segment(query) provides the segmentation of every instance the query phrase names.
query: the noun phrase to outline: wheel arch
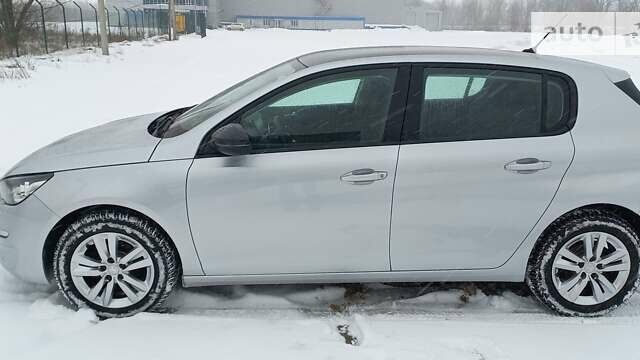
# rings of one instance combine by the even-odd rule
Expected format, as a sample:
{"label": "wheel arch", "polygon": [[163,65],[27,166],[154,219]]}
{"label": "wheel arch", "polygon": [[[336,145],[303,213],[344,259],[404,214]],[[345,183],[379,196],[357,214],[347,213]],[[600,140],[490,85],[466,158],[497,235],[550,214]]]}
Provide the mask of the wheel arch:
{"label": "wheel arch", "polygon": [[42,262],[43,268],[46,278],[49,283],[53,283],[53,258],[56,246],[60,237],[69,226],[81,216],[90,212],[104,210],[117,210],[129,212],[146,220],[153,223],[165,235],[175,252],[178,263],[178,269],[182,270],[182,262],[180,254],[173,240],[165,229],[155,220],[139,211],[124,206],[108,204],[102,204],[98,205],[93,205],[79,208],[69,213],[60,219],[53,227],[48,234],[45,240],[42,251]]}
{"label": "wheel arch", "polygon": [[589,210],[598,210],[613,214],[628,222],[634,231],[640,236],[640,214],[624,206],[608,203],[593,203],[575,208],[564,213],[548,224],[538,237],[533,247],[528,256],[528,261],[531,261],[539,247],[541,246],[545,238],[558,226],[568,218],[577,214],[582,211]]}

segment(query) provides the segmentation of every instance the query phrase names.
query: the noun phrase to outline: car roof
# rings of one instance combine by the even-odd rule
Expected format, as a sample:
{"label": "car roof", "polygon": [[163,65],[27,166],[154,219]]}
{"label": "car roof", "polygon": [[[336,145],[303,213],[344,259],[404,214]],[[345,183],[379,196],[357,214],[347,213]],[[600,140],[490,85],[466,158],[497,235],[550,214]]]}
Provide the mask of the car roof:
{"label": "car roof", "polygon": [[541,65],[541,61],[551,67],[559,66],[563,68],[580,67],[591,69],[600,69],[614,82],[629,78],[629,74],[625,71],[619,69],[580,60],[562,57],[524,52],[520,51],[465,47],[427,46],[376,46],[374,47],[358,47],[327,50],[309,53],[296,58],[307,67],[312,67],[330,63],[354,60],[361,60],[385,57],[398,57],[398,62],[402,62],[402,57],[416,57],[425,56],[425,61],[428,56],[444,56],[462,59],[466,57],[471,58],[499,59],[510,62],[514,65],[521,65],[532,64]]}
{"label": "car roof", "polygon": [[351,60],[368,58],[394,56],[435,55],[477,56],[480,55],[491,56],[502,55],[502,56],[525,57],[532,55],[522,52],[503,50],[481,48],[459,47],[427,46],[378,46],[376,47],[361,47],[327,50],[315,52],[300,56],[298,59],[304,64],[309,67],[315,66],[331,62],[347,60]]}

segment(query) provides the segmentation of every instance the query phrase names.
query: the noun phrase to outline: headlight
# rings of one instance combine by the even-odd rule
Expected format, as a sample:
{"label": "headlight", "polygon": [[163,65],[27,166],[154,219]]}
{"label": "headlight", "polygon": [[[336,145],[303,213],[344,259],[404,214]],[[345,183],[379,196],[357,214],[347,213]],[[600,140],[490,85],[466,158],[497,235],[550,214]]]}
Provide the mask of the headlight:
{"label": "headlight", "polygon": [[6,205],[16,205],[21,203],[53,177],[53,173],[41,173],[43,174],[38,174],[9,177],[0,181],[0,198]]}

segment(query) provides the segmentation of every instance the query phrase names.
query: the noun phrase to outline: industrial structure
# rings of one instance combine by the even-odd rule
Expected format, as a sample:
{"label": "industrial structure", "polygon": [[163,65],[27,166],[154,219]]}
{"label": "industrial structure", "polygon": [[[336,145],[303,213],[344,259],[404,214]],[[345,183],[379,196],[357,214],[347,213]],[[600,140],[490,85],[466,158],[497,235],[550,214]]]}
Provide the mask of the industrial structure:
{"label": "industrial structure", "polygon": [[217,27],[226,22],[241,23],[248,27],[274,27],[305,30],[323,30],[341,28],[364,28],[366,24],[396,25],[419,26],[429,30],[442,30],[442,13],[435,10],[430,3],[420,0],[268,0],[209,0],[208,23],[210,27]]}
{"label": "industrial structure", "polygon": [[[209,0],[175,0],[176,8],[176,30],[181,33],[203,33],[207,26],[207,13],[209,9]],[[168,0],[142,0],[142,5],[146,18],[157,24],[162,24],[158,27],[164,27],[168,26]]]}

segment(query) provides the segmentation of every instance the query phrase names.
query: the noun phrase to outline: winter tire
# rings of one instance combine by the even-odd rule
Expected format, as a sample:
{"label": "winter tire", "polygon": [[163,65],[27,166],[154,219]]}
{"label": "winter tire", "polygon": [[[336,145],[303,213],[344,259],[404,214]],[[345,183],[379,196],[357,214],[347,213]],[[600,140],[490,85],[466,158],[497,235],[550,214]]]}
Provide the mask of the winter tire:
{"label": "winter tire", "polygon": [[59,288],[70,303],[79,308],[92,308],[100,317],[126,317],[140,312],[157,309],[176,286],[179,278],[179,271],[176,254],[167,237],[157,226],[142,218],[125,211],[97,211],[85,214],[67,228],[58,242],[54,255],[54,277]]}
{"label": "winter tire", "polygon": [[597,210],[582,210],[560,219],[542,236],[531,257],[527,272],[527,284],[536,298],[555,312],[567,316],[599,316],[613,310],[628,300],[640,283],[638,277],[639,257],[638,236],[629,223],[613,213]]}

